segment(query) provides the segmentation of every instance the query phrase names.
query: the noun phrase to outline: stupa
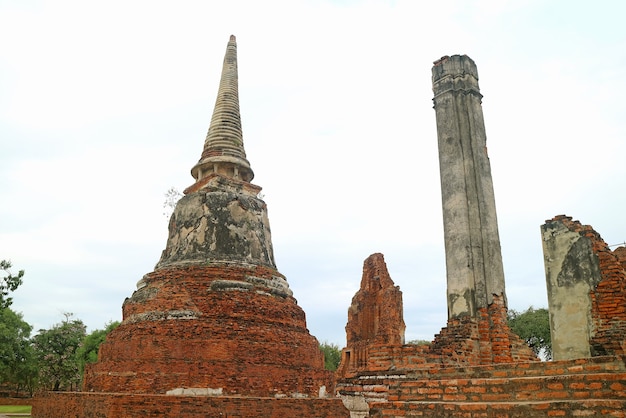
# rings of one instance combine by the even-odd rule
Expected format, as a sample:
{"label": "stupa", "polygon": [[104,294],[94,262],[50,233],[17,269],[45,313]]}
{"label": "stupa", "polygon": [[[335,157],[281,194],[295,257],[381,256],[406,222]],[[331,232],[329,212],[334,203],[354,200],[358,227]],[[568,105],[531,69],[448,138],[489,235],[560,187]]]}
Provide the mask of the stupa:
{"label": "stupa", "polygon": [[137,284],[137,290],[123,302],[123,322],[107,338],[100,348],[98,362],[86,370],[83,390],[96,392],[167,393],[186,394],[202,389],[210,394],[288,397],[317,397],[326,390],[332,391],[333,374],[324,370],[323,356],[317,340],[307,330],[304,311],[298,306],[286,279],[276,268],[266,204],[259,196],[262,187],[250,183],[254,175],[244,149],[238,94],[237,50],[235,37],[231,36],[227,46],[216,103],[200,159],[190,171],[196,182],[185,190],[185,196],[178,202],[170,220],[167,244],[153,272],[146,274]]}

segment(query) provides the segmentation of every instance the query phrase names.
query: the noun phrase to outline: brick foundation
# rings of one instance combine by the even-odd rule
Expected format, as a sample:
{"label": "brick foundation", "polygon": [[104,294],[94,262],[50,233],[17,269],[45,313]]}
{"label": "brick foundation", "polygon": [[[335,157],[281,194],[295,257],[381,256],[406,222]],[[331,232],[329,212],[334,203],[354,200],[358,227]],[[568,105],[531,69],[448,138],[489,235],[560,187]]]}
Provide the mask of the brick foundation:
{"label": "brick foundation", "polygon": [[175,417],[196,418],[217,417],[262,418],[306,417],[317,418],[331,418],[350,417],[350,413],[343,405],[340,399],[310,399],[231,397],[181,396],[109,393],[56,392],[49,392],[33,399],[32,417],[59,418],[77,417],[84,418],[97,418],[106,417],[125,418],[148,417]]}

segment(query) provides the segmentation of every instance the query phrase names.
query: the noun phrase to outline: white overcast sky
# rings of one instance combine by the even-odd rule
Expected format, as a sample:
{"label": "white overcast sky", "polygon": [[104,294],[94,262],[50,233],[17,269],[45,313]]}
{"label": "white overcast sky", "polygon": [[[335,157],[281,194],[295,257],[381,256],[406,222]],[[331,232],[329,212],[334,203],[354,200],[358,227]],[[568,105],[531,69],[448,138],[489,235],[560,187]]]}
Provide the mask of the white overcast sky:
{"label": "white overcast sky", "polygon": [[121,317],[121,305],[143,275],[153,270],[167,239],[167,220],[163,213],[164,194],[171,186],[181,190],[193,183],[189,171],[199,158],[215,100],[226,45],[231,34],[237,35],[240,101],[246,151],[268,204],[276,261],[306,313],[309,329],[319,340],[344,345],[348,305],[360,283],[363,259],[375,252],[383,252],[392,278],[403,292],[407,339],[431,339],[446,323],[445,271],[435,115],[432,105],[431,64],[443,55],[468,54],[478,66],[510,308],[547,307],[539,226],[557,214],[566,214],[594,227],[610,245],[626,241],[626,104],[626,1],[519,0],[451,1],[153,1],[0,1],[0,259],[11,259],[15,271],[25,269],[24,284],[15,292],[13,308],[38,330],[62,321],[64,312],[72,312],[93,330]]}

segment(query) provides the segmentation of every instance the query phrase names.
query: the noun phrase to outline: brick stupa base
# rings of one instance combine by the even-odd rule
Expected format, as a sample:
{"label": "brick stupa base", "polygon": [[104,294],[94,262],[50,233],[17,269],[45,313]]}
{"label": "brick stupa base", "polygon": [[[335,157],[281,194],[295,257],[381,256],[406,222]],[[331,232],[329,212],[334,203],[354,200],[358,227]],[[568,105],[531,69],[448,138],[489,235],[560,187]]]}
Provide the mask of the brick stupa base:
{"label": "brick stupa base", "polygon": [[279,293],[281,288],[270,286],[283,278],[274,269],[260,266],[245,268],[241,266],[216,265],[212,266],[192,266],[160,269],[145,276],[139,289],[123,304],[123,323],[109,335],[100,349],[99,362],[87,368],[83,390],[93,392],[123,392],[159,394],[182,388],[208,388],[225,395],[243,394],[251,396],[319,396],[321,386],[332,390],[332,373],[323,370],[323,359],[316,339],[307,332],[304,313],[290,294]]}

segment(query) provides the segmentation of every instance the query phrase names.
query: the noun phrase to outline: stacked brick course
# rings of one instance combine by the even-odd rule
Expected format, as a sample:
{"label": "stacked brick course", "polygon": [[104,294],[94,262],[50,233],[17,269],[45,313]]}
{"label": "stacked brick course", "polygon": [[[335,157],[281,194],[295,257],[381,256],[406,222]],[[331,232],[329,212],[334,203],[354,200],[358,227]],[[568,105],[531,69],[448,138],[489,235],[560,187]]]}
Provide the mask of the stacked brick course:
{"label": "stacked brick course", "polygon": [[[345,389],[351,391],[352,396],[362,396],[370,403],[369,417],[425,416],[442,417],[530,417],[563,416],[626,417],[626,368],[623,357],[597,357],[571,361],[510,363],[479,366],[441,367],[426,369],[363,373],[353,386],[346,385]],[[367,385],[359,384],[366,381]]]}

